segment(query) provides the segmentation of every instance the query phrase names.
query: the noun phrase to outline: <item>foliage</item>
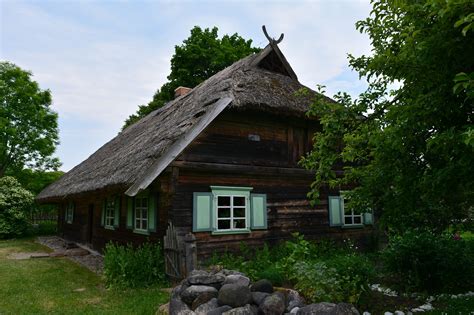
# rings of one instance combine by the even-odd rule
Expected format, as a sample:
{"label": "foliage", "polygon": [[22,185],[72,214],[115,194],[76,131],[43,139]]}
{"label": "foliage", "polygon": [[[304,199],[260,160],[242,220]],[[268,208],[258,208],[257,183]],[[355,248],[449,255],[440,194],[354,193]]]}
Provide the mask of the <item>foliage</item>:
{"label": "foliage", "polygon": [[165,283],[164,258],[160,243],[145,243],[135,249],[130,243],[126,246],[118,245],[111,242],[106,245],[104,256],[104,272],[108,287],[128,288],[147,287],[152,285]]}
{"label": "foliage", "polygon": [[35,195],[39,194],[45,187],[54,182],[62,176],[65,173],[61,171],[47,171],[30,169],[17,170],[14,172],[7,172],[7,174],[16,178],[24,188],[30,191]]}
{"label": "foliage", "polygon": [[9,176],[0,177],[0,239],[20,236],[25,233],[28,227],[27,218],[28,211],[30,210],[33,202],[33,197],[32,193],[24,189],[15,178]]}
{"label": "foliage", "polygon": [[474,282],[474,241],[453,238],[451,235],[436,235],[429,231],[411,230],[401,236],[393,237],[390,241],[389,247],[384,251],[383,256],[388,270],[401,280],[403,285],[414,290],[422,290],[432,293],[446,292],[453,293],[464,292],[471,289]]}
{"label": "foliage", "polygon": [[338,246],[330,242],[310,242],[298,233],[293,233],[294,238],[272,248],[265,245],[262,249],[253,249],[243,246],[242,255],[236,255],[228,253],[220,256],[216,255],[208,262],[212,265],[220,265],[229,269],[239,270],[247,275],[254,281],[260,279],[268,279],[275,285],[294,285],[310,302],[332,301],[330,302],[342,301],[357,303],[362,293],[367,290],[369,282],[373,276],[372,271],[373,267],[368,259],[364,256],[355,252],[355,248],[349,241],[342,246]]}
{"label": "foliage", "polygon": [[174,98],[174,91],[177,87],[182,86],[193,88],[216,73],[230,65],[236,61],[253,53],[260,51],[260,48],[251,47],[252,40],[246,40],[236,33],[232,35],[224,35],[220,40],[218,37],[218,27],[202,29],[196,25],[191,31],[191,35],[183,41],[183,44],[175,46],[175,52],[171,59],[171,72],[166,83],[154,93],[153,100],[147,105],[140,105],[136,113],[128,117],[124,124],[123,129],[131,125],[154,110],[161,107],[167,102]]}
{"label": "foliage", "polygon": [[143,289],[112,290],[105,289],[102,277],[90,271],[81,265],[68,259],[48,258],[29,260],[17,260],[7,259],[8,255],[18,252],[48,252],[49,250],[30,239],[22,239],[0,241],[0,314],[36,314],[40,315],[53,314],[114,314],[118,315],[139,314],[155,314],[157,308],[168,301],[170,295],[157,286]]}
{"label": "foliage", "polygon": [[21,170],[24,166],[36,168],[56,169],[59,165],[58,159],[51,157],[58,142],[58,131],[57,114],[50,109],[51,101],[51,95],[49,90],[41,90],[36,82],[31,80],[32,74],[9,62],[0,62],[0,139],[0,177],[4,175],[7,170]]}
{"label": "foliage", "polygon": [[[470,20],[463,22],[456,27],[456,23],[474,11],[474,3],[470,0],[441,0],[411,1],[375,0],[370,18],[357,22],[357,29],[369,35],[373,49],[373,55],[349,58],[351,67],[370,82],[367,90],[355,99],[342,92],[334,97],[336,103],[327,101],[322,95],[316,99],[308,114],[320,118],[322,130],[314,135],[314,148],[301,162],[305,168],[315,170],[315,179],[309,196],[315,203],[319,198],[320,189],[326,186],[342,188],[356,184],[356,188],[349,194],[350,200],[348,207],[358,210],[372,208],[381,213],[381,223],[395,232],[402,232],[408,227],[424,226],[438,232],[444,231],[454,220],[458,222],[467,217],[469,209],[474,202],[474,145],[472,123],[472,88],[470,75],[460,75],[474,72],[474,33],[465,27]],[[336,170],[341,168],[345,170],[342,176],[336,176]]]}

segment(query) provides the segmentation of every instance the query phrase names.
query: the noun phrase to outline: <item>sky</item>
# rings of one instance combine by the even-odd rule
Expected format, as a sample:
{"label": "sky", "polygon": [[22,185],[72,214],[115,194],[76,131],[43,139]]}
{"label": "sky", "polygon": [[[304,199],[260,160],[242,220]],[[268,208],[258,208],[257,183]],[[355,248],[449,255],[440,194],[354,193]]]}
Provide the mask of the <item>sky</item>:
{"label": "sky", "polygon": [[62,161],[62,171],[67,171],[84,160],[119,132],[126,118],[135,112],[139,104],[148,104],[157,89],[166,81],[170,71],[170,60],[175,47],[190,35],[190,30],[197,25],[203,28],[218,26],[220,35],[237,33],[246,39],[252,39],[254,46],[264,47],[268,42],[260,28],[265,24],[270,35],[275,38],[284,33],[284,40],[279,46],[298,76],[300,82],[313,89],[318,84],[326,85],[327,95],[331,96],[338,91],[345,91],[354,96],[363,91],[366,85],[348,66],[347,54],[360,55],[370,53],[370,43],[367,36],[355,30],[355,22],[368,17],[371,9],[369,1],[356,0],[284,1],[160,1],[66,0],[44,1],[0,0],[0,59],[9,61],[33,73],[33,79],[38,82],[41,88],[50,90],[53,98],[52,109],[58,113],[60,142],[55,155]]}

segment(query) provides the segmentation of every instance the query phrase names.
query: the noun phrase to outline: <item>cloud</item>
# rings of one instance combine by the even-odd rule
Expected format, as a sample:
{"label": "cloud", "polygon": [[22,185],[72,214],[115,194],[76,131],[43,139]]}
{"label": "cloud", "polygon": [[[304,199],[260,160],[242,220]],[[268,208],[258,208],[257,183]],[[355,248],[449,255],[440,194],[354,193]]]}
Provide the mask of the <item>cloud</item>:
{"label": "cloud", "polygon": [[189,36],[189,30],[196,25],[204,27],[218,26],[221,34],[237,32],[245,38],[253,38],[256,45],[263,46],[267,43],[260,26],[265,23],[271,35],[278,37],[280,33],[285,33],[285,38],[280,46],[302,83],[312,87],[319,83],[328,84],[328,92],[347,88],[355,93],[364,86],[354,76],[348,76],[346,53],[351,52],[357,55],[370,52],[367,38],[354,30],[354,23],[368,15],[371,5],[366,1],[231,1],[221,2],[215,1],[101,2],[85,1],[65,2],[49,1],[5,1],[1,1],[1,57],[33,72],[41,87],[51,89],[54,103],[53,107],[60,115],[60,132],[61,144],[58,149],[58,155],[64,164],[63,169],[68,170],[86,158],[99,147],[116,135],[126,118],[136,110],[138,105],[148,103],[155,91],[165,82],[170,70],[169,62],[174,50],[174,46]]}

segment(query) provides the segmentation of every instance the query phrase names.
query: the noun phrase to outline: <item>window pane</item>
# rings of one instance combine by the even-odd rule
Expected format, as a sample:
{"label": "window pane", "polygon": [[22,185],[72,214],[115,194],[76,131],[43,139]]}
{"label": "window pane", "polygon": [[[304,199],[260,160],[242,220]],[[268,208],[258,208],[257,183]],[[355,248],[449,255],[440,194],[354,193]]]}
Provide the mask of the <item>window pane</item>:
{"label": "window pane", "polygon": [[218,196],[218,206],[230,206],[230,197],[220,196]]}
{"label": "window pane", "polygon": [[148,210],[146,209],[142,209],[142,218],[147,218]]}
{"label": "window pane", "polygon": [[245,206],[245,197],[240,197],[240,196],[238,197],[234,197],[234,198],[233,202],[234,201],[233,205],[236,206]]}
{"label": "window pane", "polygon": [[354,216],[354,223],[356,224],[360,224],[362,223],[362,219],[361,216]]}
{"label": "window pane", "polygon": [[230,218],[230,208],[218,208],[218,218]]}
{"label": "window pane", "polygon": [[345,216],[344,221],[345,224],[352,224],[352,217],[350,216]]}
{"label": "window pane", "polygon": [[245,216],[245,208],[234,208],[234,211],[233,216],[235,217],[239,217],[244,218]]}
{"label": "window pane", "polygon": [[246,227],[245,224],[245,219],[238,219],[234,220],[234,228],[239,229],[244,229]]}
{"label": "window pane", "polygon": [[140,226],[140,221],[138,218],[135,222],[135,228],[138,228],[139,230]]}
{"label": "window pane", "polygon": [[230,220],[218,220],[218,229],[230,229]]}

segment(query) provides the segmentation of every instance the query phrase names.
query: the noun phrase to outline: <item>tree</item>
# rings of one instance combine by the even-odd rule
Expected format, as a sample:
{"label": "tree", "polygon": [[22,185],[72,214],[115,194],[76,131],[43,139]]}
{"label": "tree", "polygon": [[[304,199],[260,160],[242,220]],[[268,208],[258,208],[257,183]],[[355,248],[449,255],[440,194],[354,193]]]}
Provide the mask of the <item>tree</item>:
{"label": "tree", "polygon": [[174,91],[177,87],[182,86],[193,88],[205,80],[238,60],[251,54],[260,51],[260,48],[251,47],[252,40],[245,40],[236,33],[230,36],[226,34],[219,40],[217,26],[211,29],[207,28],[203,30],[196,25],[191,31],[191,35],[179,46],[175,46],[175,53],[171,59],[171,74],[167,77],[169,81],[156,91],[151,102],[146,105],[140,105],[136,113],[128,117],[122,129],[124,129],[174,98]]}
{"label": "tree", "polygon": [[41,90],[36,82],[31,80],[32,74],[9,62],[0,62],[0,178],[4,175],[7,170],[21,170],[24,166],[36,168],[56,169],[59,165],[58,159],[51,157],[58,142],[58,133],[57,114],[50,109],[51,101],[51,95],[49,90]]}
{"label": "tree", "polygon": [[[344,93],[338,93],[335,97],[336,103],[328,103],[321,96],[316,99],[308,114],[320,117],[322,131],[315,134],[313,151],[300,161],[305,167],[315,171],[315,180],[309,195],[313,202],[319,199],[319,190],[326,185],[333,187],[356,187],[348,194],[350,198],[349,206],[356,210],[371,208],[379,212],[380,222],[394,232],[401,232],[410,227],[424,227],[439,232],[445,230],[447,226],[467,218],[474,201],[474,147],[472,141],[473,106],[472,77],[459,74],[472,74],[474,70],[474,45],[473,30],[465,27],[472,21],[474,3],[470,0],[437,0],[413,1],[375,0],[370,17],[355,24],[359,30],[368,34],[371,40],[373,54],[369,56],[349,57],[351,67],[369,82],[368,89],[355,100]],[[344,175],[336,175],[336,167],[344,165]]]}
{"label": "tree", "polygon": [[15,170],[15,172],[7,172],[6,176],[7,175],[15,177],[22,186],[27,190],[31,192],[35,195],[39,194],[42,190],[50,184],[54,182],[62,176],[65,173],[61,171],[49,171],[26,169],[22,170]]}
{"label": "tree", "polygon": [[15,178],[8,176],[0,177],[0,239],[10,237],[21,236],[27,229],[28,225],[27,220],[27,216],[33,202],[33,194],[27,190],[23,188]]}

